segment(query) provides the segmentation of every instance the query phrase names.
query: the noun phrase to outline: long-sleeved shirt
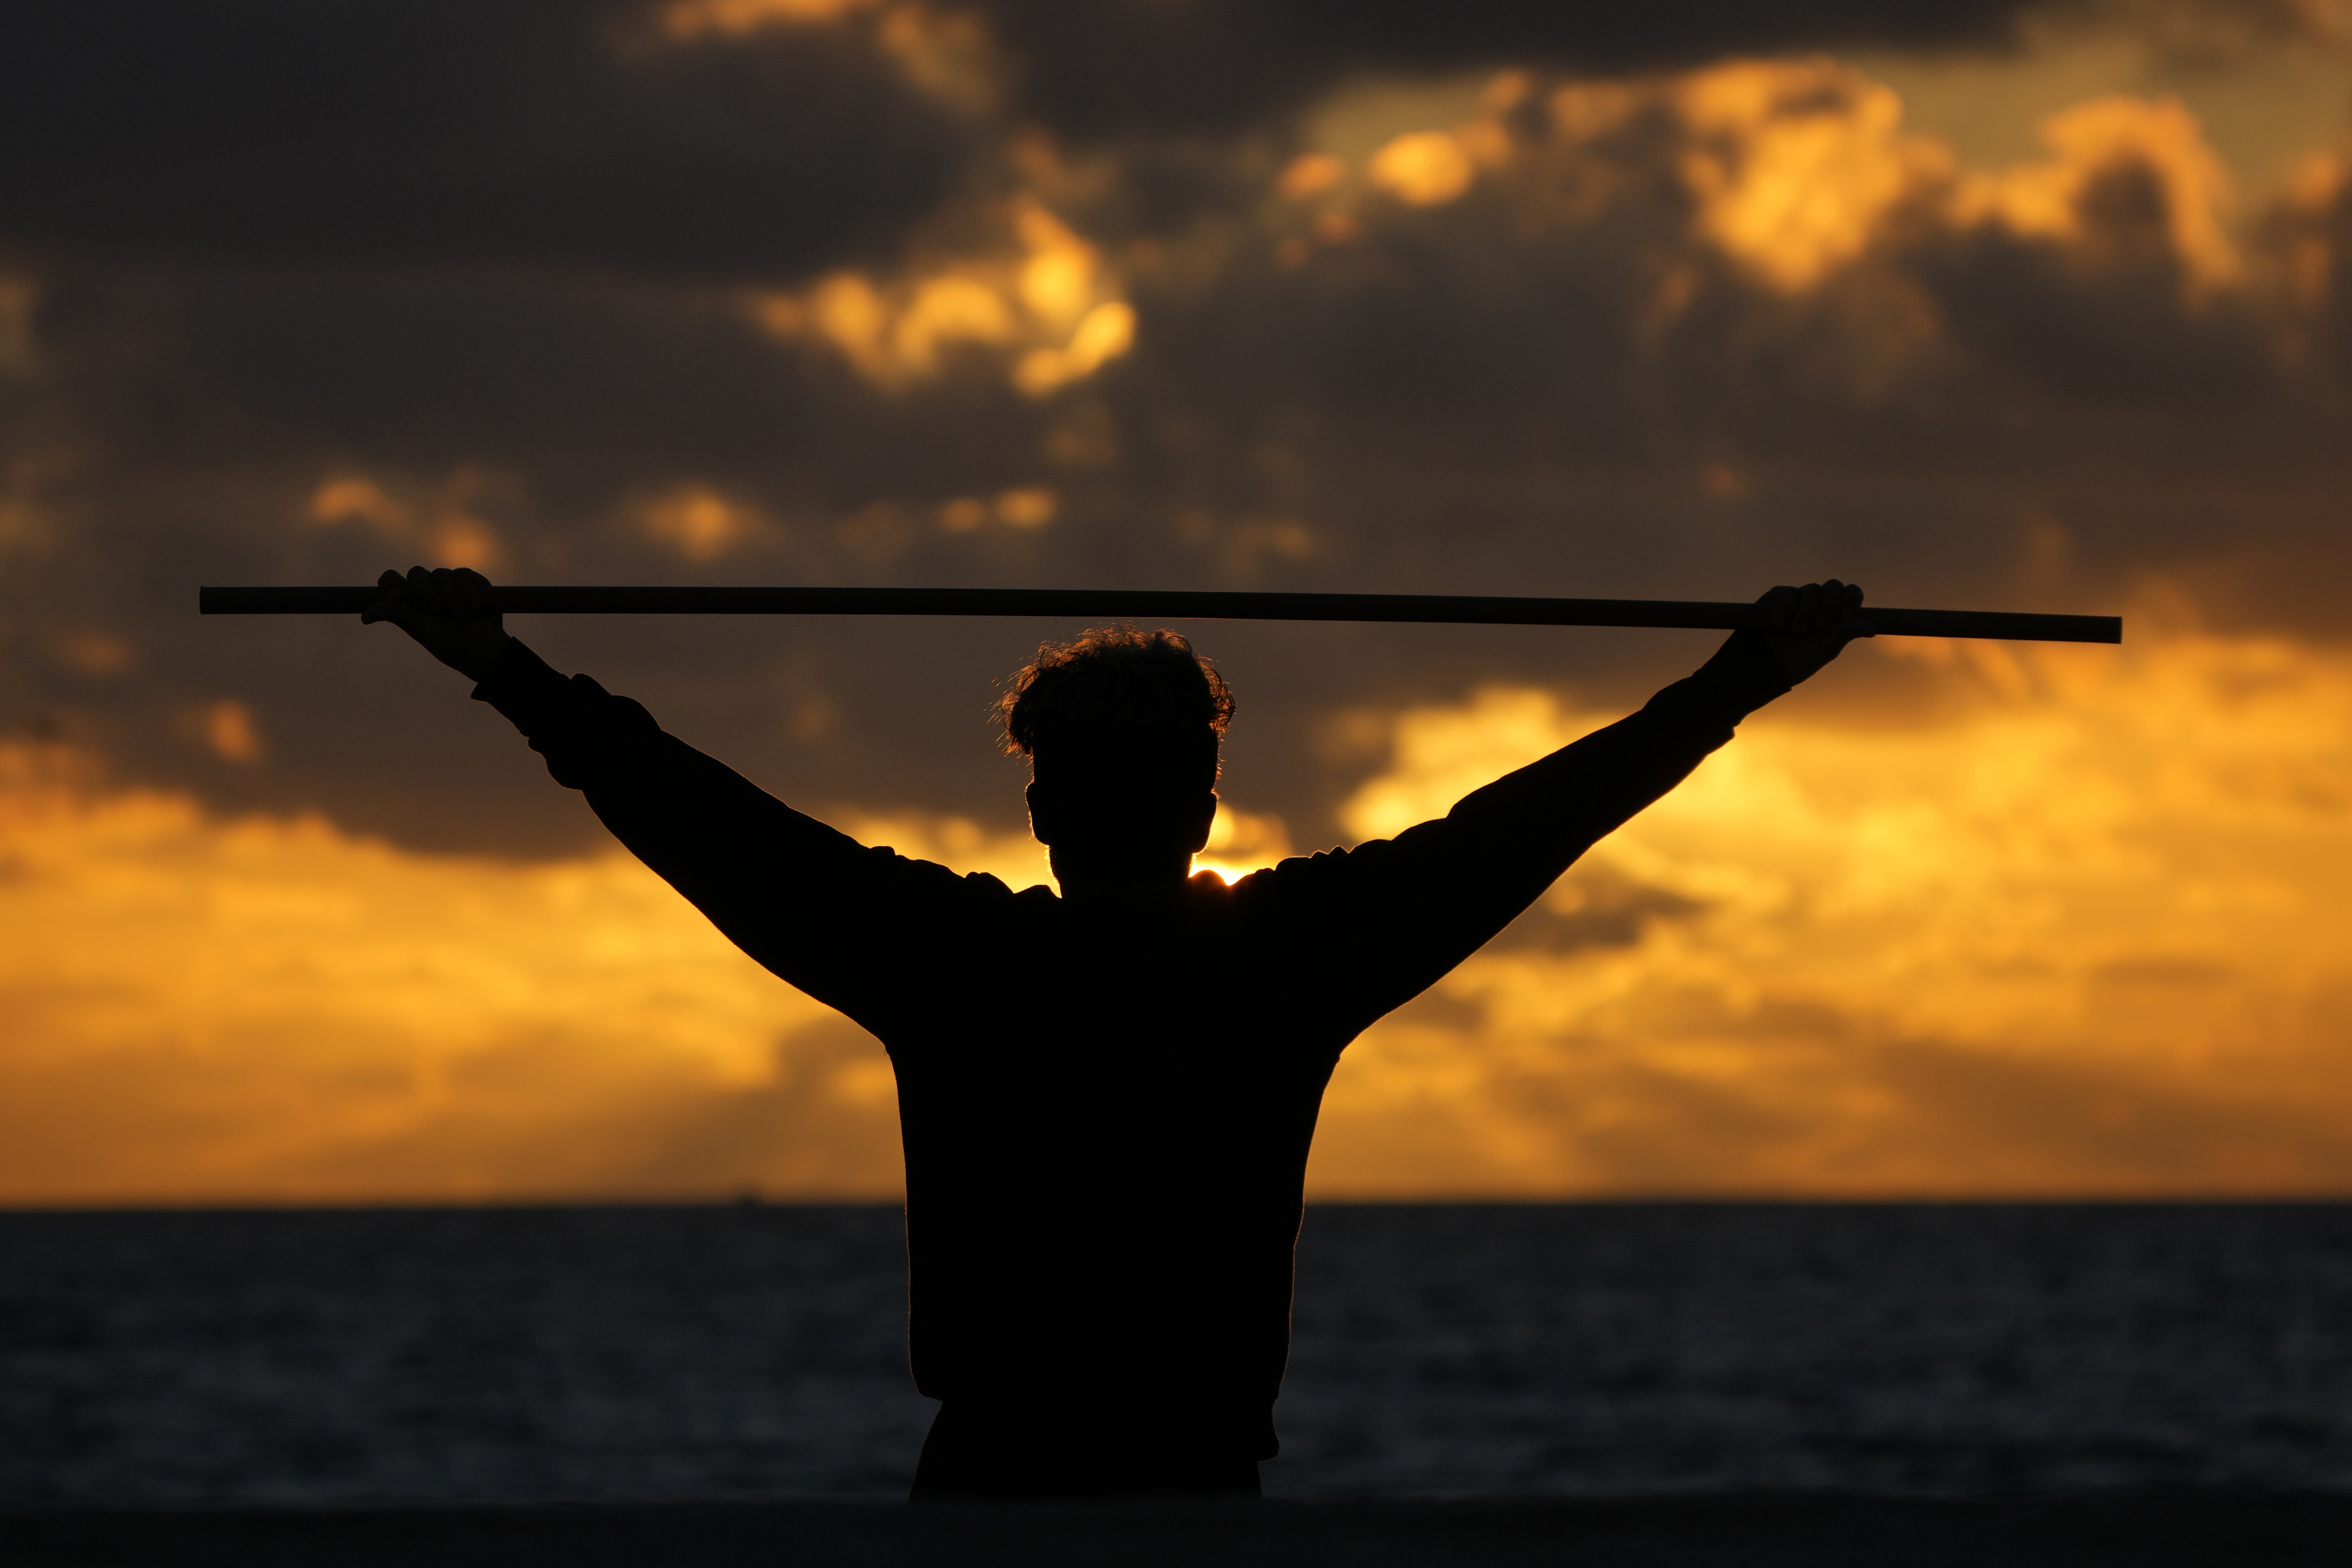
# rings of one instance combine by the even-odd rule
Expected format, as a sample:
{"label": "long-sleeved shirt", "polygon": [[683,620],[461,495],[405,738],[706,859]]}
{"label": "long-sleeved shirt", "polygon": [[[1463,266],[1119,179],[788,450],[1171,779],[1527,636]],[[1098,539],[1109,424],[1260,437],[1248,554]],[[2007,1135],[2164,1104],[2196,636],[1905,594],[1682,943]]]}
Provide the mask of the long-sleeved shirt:
{"label": "long-sleeved shirt", "polygon": [[619,838],[757,962],[877,1035],[896,1068],[906,1162],[910,1357],[918,1388],[937,1399],[1066,1416],[1072,1431],[1089,1410],[1139,1410],[1199,1450],[1234,1458],[1273,1456],[1272,1410],[1287,1359],[1293,1264],[1309,1144],[1325,1086],[1345,1046],[1375,1020],[1431,985],[1529,907],[1582,851],[1683,779],[1748,712],[1787,688],[1760,643],[1742,633],[1696,675],[1665,689],[1636,713],[1468,795],[1446,816],[1387,839],[1286,860],[1229,885],[1204,872],[1145,905],[1095,906],[866,847],[785,805],[658,727],[644,708],[581,675],[566,679],[514,642],[474,693],[509,717]]}

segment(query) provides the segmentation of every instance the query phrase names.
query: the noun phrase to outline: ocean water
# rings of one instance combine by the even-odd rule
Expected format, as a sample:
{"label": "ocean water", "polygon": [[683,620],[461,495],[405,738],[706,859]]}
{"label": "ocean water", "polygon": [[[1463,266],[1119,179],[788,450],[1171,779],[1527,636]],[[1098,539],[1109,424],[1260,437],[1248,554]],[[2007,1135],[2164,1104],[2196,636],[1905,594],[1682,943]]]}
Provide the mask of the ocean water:
{"label": "ocean water", "polygon": [[[1591,1205],[1317,1206],[1301,1238],[1295,1360],[1278,1415],[1285,1454],[1265,1468],[1270,1496],[1544,1496],[1760,1489],[1828,1489],[1940,1495],[2238,1487],[2352,1489],[2352,1207],[2338,1205]],[[656,1208],[0,1214],[0,1506],[899,1497],[931,1411],[905,1374],[901,1220],[887,1207]]]}

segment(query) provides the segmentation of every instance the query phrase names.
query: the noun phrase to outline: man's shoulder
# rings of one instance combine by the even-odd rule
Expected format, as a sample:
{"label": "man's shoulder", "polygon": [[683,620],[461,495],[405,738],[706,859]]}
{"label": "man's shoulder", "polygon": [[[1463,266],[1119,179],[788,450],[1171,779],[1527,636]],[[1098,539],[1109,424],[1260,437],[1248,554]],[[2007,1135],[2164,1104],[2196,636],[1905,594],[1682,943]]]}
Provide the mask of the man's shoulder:
{"label": "man's shoulder", "polygon": [[1052,889],[1034,886],[1017,893],[1000,878],[986,872],[961,872],[942,864],[904,854],[889,845],[864,846],[850,838],[856,853],[875,873],[893,879],[908,889],[976,903],[1000,903],[1031,900],[1039,895],[1051,900]]}
{"label": "man's shoulder", "polygon": [[1385,841],[1375,840],[1352,847],[1335,846],[1306,855],[1286,857],[1271,867],[1257,868],[1234,880],[1225,891],[1240,905],[1285,897],[1335,884],[1351,867],[1363,863],[1368,855],[1375,860]]}
{"label": "man's shoulder", "polygon": [[1255,919],[1286,919],[1301,913],[1327,913],[1345,919],[1360,900],[1386,900],[1412,889],[1446,858],[1452,826],[1442,818],[1412,826],[1392,837],[1368,839],[1351,847],[1335,846],[1306,855],[1292,857],[1238,879],[1233,886],[1236,908]]}

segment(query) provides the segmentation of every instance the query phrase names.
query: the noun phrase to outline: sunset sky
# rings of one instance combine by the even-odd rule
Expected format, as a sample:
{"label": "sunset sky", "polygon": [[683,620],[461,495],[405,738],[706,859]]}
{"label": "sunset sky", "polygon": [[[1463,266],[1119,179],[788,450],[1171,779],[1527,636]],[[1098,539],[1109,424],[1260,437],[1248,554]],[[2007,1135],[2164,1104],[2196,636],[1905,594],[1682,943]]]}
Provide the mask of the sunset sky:
{"label": "sunset sky", "polygon": [[[475,564],[499,580],[1252,588],[1732,598],[1834,574],[1887,604],[2125,615],[2122,648],[1880,639],[1755,721],[1677,794],[1601,846],[1496,944],[1358,1042],[1334,1079],[1309,1184],[1318,1197],[2344,1195],[2352,1180],[2352,9],[2329,0],[1413,5],[1286,0],[413,0],[58,3],[0,25],[0,1203],[891,1196],[900,1180],[888,1063],[856,1027],[764,974],[611,842],[500,719],[392,629],[325,619],[198,619],[199,583],[363,583],[389,564]],[[1050,622],[514,619],[543,656],[645,701],[667,728],[864,840],[1025,884],[1047,876],[985,710]],[[1631,708],[1711,651],[1693,633],[1196,623],[1240,699],[1210,863],[1223,872],[1392,832]]]}

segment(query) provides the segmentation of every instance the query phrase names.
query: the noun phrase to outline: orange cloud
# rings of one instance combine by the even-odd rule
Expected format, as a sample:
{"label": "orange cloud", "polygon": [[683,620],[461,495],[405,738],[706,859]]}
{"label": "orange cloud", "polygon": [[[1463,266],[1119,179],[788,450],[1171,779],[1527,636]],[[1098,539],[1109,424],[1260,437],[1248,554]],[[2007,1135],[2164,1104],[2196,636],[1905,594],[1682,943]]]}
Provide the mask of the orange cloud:
{"label": "orange cloud", "polygon": [[743,959],[663,884],[622,855],[541,867],[404,853],[309,818],[219,819],[176,795],[106,789],[72,753],[16,746],[0,754],[0,1014],[11,1021],[0,1063],[0,1198],[12,1202],[523,1196],[551,1194],[726,1191],[747,1184],[819,1192],[887,1194],[898,1182],[888,1069],[877,1046]]}
{"label": "orange cloud", "polygon": [[643,500],[639,507],[639,522],[647,535],[671,547],[686,559],[698,563],[712,561],[765,530],[765,522],[752,508],[732,500],[706,485],[688,482]]}
{"label": "orange cloud", "polygon": [[364,523],[390,538],[419,544],[436,565],[494,571],[505,561],[505,550],[493,525],[468,509],[485,487],[485,476],[470,466],[460,466],[429,495],[415,494],[421,487],[402,485],[391,488],[365,476],[343,475],[325,479],[312,490],[305,513],[309,521],[323,528]]}
{"label": "orange cloud", "polygon": [[[1862,656],[1927,659],[1977,695],[1958,718],[1900,730],[1833,723],[1801,701],[1757,719],[1675,795],[1601,845],[1510,932],[1353,1047],[1333,1084],[1310,1181],[1321,1195],[2286,1194],[2352,1185],[2352,1076],[2339,1047],[2352,1019],[2352,658],[2279,641],[2182,635],[2108,651],[1890,642]],[[0,749],[0,1196],[17,1202],[724,1194],[887,1194],[898,1183],[891,1079],[878,1046],[740,957],[667,888],[619,853],[542,866],[403,852],[309,818],[214,817],[181,795],[110,788],[70,752]],[[1389,834],[1604,720],[1539,690],[1497,687],[1375,721],[1391,760],[1344,807],[1351,836]],[[1036,844],[954,817],[835,812],[860,839],[1026,886],[1049,879]],[[1229,879],[1292,849],[1280,819],[1228,806],[1202,865]]]}
{"label": "orange cloud", "polygon": [[1038,398],[1095,374],[1102,365],[1130,352],[1137,319],[1096,249],[1040,205],[1024,200],[1008,209],[1009,246],[998,254],[919,266],[903,278],[881,280],[862,272],[834,273],[805,290],[757,295],[749,304],[752,315],[772,337],[814,341],[832,348],[877,386],[896,392],[939,377],[958,348],[994,353],[1007,361],[1004,373],[1010,385]]}
{"label": "orange cloud", "polygon": [[1963,221],[1991,219],[2022,234],[2075,241],[2084,236],[2083,201],[2097,179],[2120,168],[2143,168],[2154,177],[2163,195],[2166,231],[2193,288],[2207,289],[2234,281],[2242,268],[2227,221],[2233,197],[2230,174],[2205,140],[2196,118],[2175,99],[2149,100],[2117,94],[2087,101],[2051,117],[2040,129],[2051,158],[1991,174],[1971,174],[1959,186],[1955,210]]}
{"label": "orange cloud", "polygon": [[1452,201],[1467,190],[1475,171],[1469,154],[1454,135],[1445,132],[1419,132],[1400,135],[1379,149],[1366,169],[1372,183],[1411,205],[1437,205]]}
{"label": "orange cloud", "polygon": [[207,746],[222,759],[245,765],[259,762],[263,750],[257,724],[248,706],[236,700],[222,700],[210,705],[203,714],[203,727]]}
{"label": "orange cloud", "polygon": [[[1968,169],[1948,142],[1906,131],[1900,95],[1850,65],[1821,58],[1736,61],[1676,76],[1572,82],[1553,90],[1547,103],[1552,157],[1528,158],[1537,148],[1498,117],[1393,135],[1368,161],[1365,184],[1410,205],[1439,206],[1461,197],[1482,170],[1518,166],[1573,212],[1622,191],[1609,171],[1626,150],[1607,143],[1638,127],[1637,141],[1668,123],[1679,128],[1680,144],[1666,151],[1695,206],[1695,236],[1739,261],[1777,291],[1801,294],[1864,255],[1901,212],[1948,227],[1996,223],[2017,234],[2077,247],[2096,238],[2088,212],[2103,181],[2120,173],[2146,173],[2163,205],[2162,231],[2194,295],[2241,280],[2244,268],[2231,226],[2232,179],[2196,119],[2177,99],[2102,95],[2048,117],[2040,129],[2049,156],[1999,170]],[[1345,163],[1321,152],[1294,160],[1276,185],[1291,201],[1346,201],[1362,189],[1347,185]],[[1506,77],[1488,96],[1496,117],[1515,107],[1527,85]],[[2326,184],[2333,163],[2315,163],[2302,187]],[[1345,220],[1347,213],[1324,210],[1322,221]]]}
{"label": "orange cloud", "polygon": [[[2352,1009],[2345,943],[2352,927],[2352,660],[2279,643],[2189,637],[2115,652],[1916,645],[1908,657],[1980,661],[1994,676],[1973,714],[1951,725],[1886,733],[1762,716],[1673,795],[1599,847],[1517,931],[1357,1044],[1334,1083],[1315,1180],[1325,1192],[1985,1194],[2340,1191],[2352,1184],[2352,1077],[2339,1048]],[[1396,716],[1393,765],[1349,803],[1351,830],[1384,834],[1444,807],[1466,788],[1597,723],[1541,692],[1495,688],[1461,705]]]}
{"label": "orange cloud", "polygon": [[1777,287],[1792,291],[1808,287],[1832,268],[1862,253],[1885,213],[1919,183],[1944,175],[1952,161],[1941,144],[1901,133],[1901,102],[1893,91],[1833,61],[1740,62],[1694,74],[1675,84],[1675,98],[1682,116],[1699,139],[1683,161],[1682,173],[1700,202],[1700,227],[1727,251],[1747,260]]}
{"label": "orange cloud", "polygon": [[1288,200],[1306,201],[1334,188],[1346,178],[1347,167],[1341,160],[1328,153],[1301,153],[1286,166],[1276,184],[1277,192]]}

